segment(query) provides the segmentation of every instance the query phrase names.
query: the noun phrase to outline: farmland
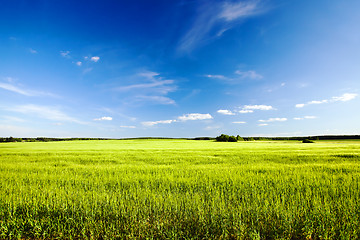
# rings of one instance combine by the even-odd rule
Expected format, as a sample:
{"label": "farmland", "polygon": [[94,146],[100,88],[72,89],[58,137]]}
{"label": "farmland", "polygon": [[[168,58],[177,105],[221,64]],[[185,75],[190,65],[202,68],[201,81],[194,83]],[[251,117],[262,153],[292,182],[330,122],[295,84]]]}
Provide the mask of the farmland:
{"label": "farmland", "polygon": [[360,239],[360,140],[318,141],[313,144],[305,144],[298,141],[262,141],[225,143],[209,141],[181,140],[122,140],[4,143],[0,144],[0,239]]}

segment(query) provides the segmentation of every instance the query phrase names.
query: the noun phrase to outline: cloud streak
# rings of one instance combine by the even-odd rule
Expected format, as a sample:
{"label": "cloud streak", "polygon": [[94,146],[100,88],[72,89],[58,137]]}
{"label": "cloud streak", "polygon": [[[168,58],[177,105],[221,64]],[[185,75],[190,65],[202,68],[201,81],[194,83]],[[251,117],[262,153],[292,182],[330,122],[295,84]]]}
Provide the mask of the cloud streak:
{"label": "cloud streak", "polygon": [[297,108],[301,108],[308,105],[321,104],[337,102],[346,102],[354,99],[359,95],[355,93],[344,93],[343,95],[339,96],[332,97],[331,99],[317,100],[310,101],[306,103],[296,104],[295,107]]}
{"label": "cloud streak", "polygon": [[193,24],[180,40],[178,44],[178,51],[181,52],[189,53],[199,46],[206,43],[207,41],[221,37],[223,33],[232,28],[240,23],[239,21],[264,12],[264,7],[260,3],[260,1],[252,0],[236,2],[233,3],[229,2],[218,2],[206,1],[199,7],[197,16]]}
{"label": "cloud streak", "polygon": [[174,92],[177,90],[177,86],[175,85],[175,81],[170,79],[165,79],[159,75],[161,74],[155,72],[145,71],[146,72],[141,72],[135,75],[135,79],[139,81],[139,83],[123,86],[119,86],[112,89],[113,91],[122,92],[127,92],[131,93],[131,97],[137,101],[150,102],[162,104],[175,104],[175,101],[167,96],[170,92]]}
{"label": "cloud streak", "polygon": [[314,116],[306,116],[302,117],[295,117],[294,120],[300,120],[311,119],[315,119],[318,117]]}
{"label": "cloud streak", "polygon": [[287,118],[270,118],[266,120],[258,120],[258,121],[263,123],[276,122],[282,122],[287,121]]}
{"label": "cloud streak", "polygon": [[27,115],[31,115],[46,119],[55,121],[59,121],[72,122],[80,124],[88,124],[84,122],[72,117],[61,111],[55,107],[36,105],[32,104],[28,104],[26,105],[22,105],[10,107],[5,108],[5,110],[15,112],[21,113]]}
{"label": "cloud streak", "polygon": [[142,122],[142,125],[149,127],[159,124],[170,124],[176,122],[181,122],[199,120],[206,120],[213,119],[213,118],[210,114],[192,113],[188,113],[190,114],[185,114],[181,116],[180,116],[176,119],[167,120],[151,121]]}
{"label": "cloud streak", "polygon": [[263,76],[255,71],[256,70],[250,70],[246,71],[236,70],[234,73],[235,75],[231,77],[226,76],[222,75],[215,75],[209,74],[203,75],[206,77],[212,79],[223,80],[223,82],[232,83],[241,82],[239,81],[248,80],[259,80],[263,78]]}
{"label": "cloud streak", "polygon": [[29,97],[38,96],[48,96],[55,97],[57,96],[53,94],[48,92],[34,91],[35,90],[24,89],[20,87],[13,84],[8,83],[0,82],[0,88],[4,89],[5,90],[13,92],[26,96],[31,96]]}

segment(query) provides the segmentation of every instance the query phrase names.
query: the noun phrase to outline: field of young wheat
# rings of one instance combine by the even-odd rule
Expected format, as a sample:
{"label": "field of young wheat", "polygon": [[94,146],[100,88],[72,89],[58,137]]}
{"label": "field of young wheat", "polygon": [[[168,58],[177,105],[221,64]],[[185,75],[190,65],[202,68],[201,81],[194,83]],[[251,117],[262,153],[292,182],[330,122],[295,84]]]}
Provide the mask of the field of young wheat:
{"label": "field of young wheat", "polygon": [[110,140],[106,141],[87,141],[4,143],[0,144],[0,239],[360,239],[360,141],[319,141],[309,144],[293,141],[266,141],[225,143],[209,141],[179,140]]}

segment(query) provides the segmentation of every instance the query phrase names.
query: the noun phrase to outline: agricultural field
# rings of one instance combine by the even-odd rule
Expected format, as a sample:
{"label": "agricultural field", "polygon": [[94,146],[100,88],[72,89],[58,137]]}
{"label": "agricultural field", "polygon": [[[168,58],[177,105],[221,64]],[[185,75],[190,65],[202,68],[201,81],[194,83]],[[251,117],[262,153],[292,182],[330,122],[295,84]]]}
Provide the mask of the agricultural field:
{"label": "agricultural field", "polygon": [[293,141],[220,142],[187,140],[109,140],[103,141],[35,142],[0,143],[0,239],[360,239],[360,141],[317,141],[309,144]]}

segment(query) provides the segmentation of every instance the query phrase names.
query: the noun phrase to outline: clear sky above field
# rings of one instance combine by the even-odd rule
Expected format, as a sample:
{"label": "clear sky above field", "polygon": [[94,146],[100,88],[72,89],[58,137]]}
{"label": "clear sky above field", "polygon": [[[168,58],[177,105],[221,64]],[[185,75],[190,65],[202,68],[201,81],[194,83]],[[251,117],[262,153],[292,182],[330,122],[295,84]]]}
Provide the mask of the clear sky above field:
{"label": "clear sky above field", "polygon": [[360,1],[356,0],[311,0],[275,1],[268,0],[220,1],[136,1],[107,0],[97,1],[2,0],[0,10],[0,136],[29,137],[45,136],[54,137],[128,137],[151,136],[182,137],[215,136],[221,133],[245,136],[285,136],[335,134],[360,134],[360,56]]}

